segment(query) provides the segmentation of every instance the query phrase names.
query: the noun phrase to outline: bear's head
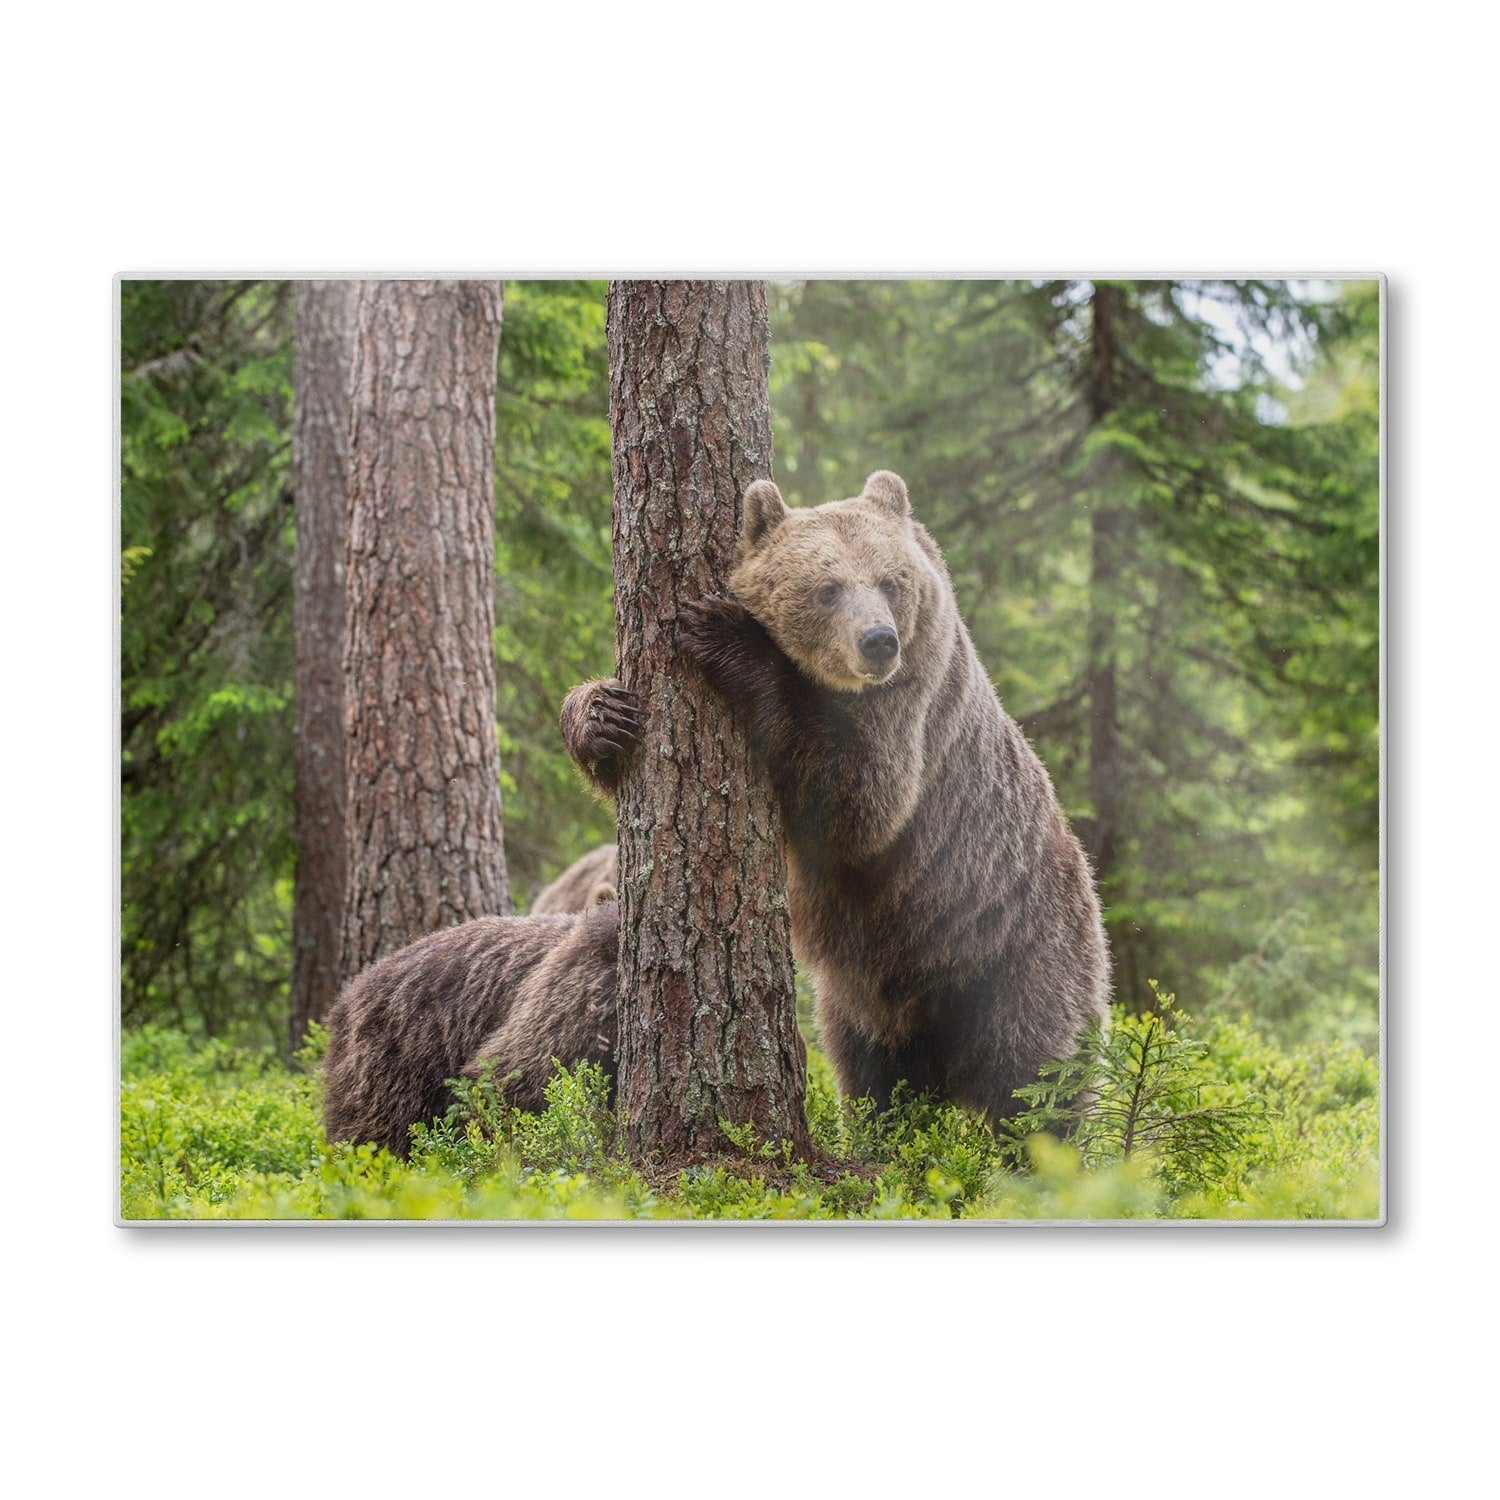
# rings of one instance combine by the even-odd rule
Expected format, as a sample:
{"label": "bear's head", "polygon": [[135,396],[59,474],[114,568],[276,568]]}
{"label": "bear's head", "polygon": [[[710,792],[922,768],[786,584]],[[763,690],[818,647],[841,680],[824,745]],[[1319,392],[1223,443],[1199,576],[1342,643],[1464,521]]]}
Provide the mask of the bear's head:
{"label": "bear's head", "polygon": [[897,474],[880,470],[869,477],[860,496],[807,508],[789,509],[774,482],[758,480],[745,493],[742,531],[730,577],[732,591],[787,655],[808,677],[836,691],[859,692],[889,682],[901,669],[941,587],[930,544],[925,547],[912,517],[906,486]]}

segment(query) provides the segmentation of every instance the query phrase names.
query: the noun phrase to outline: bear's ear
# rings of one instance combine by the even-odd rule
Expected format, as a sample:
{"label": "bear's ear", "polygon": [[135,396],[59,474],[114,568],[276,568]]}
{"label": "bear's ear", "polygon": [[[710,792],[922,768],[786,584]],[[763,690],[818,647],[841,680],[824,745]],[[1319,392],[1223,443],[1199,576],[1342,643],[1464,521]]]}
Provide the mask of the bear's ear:
{"label": "bear's ear", "polygon": [[885,512],[899,519],[911,516],[911,508],[907,489],[903,480],[893,472],[882,470],[871,474],[867,480],[861,498],[869,501]]}
{"label": "bear's ear", "polygon": [[746,543],[754,547],[785,520],[789,512],[776,485],[771,480],[758,480],[750,485],[744,496],[742,536]]}

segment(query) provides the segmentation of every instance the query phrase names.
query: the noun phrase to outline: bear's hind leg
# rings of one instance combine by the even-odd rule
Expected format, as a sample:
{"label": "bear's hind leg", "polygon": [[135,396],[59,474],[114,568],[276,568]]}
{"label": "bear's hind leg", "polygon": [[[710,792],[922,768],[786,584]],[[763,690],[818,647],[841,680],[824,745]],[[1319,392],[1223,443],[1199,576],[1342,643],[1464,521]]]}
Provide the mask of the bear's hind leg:
{"label": "bear's hind leg", "polygon": [[907,1049],[890,1049],[872,1040],[843,1018],[833,1015],[819,1014],[819,1038],[824,1051],[834,1066],[843,1094],[850,1097],[871,1097],[881,1111],[889,1109],[895,1087],[902,1080],[917,1094],[934,1086],[929,1069],[915,1052]]}

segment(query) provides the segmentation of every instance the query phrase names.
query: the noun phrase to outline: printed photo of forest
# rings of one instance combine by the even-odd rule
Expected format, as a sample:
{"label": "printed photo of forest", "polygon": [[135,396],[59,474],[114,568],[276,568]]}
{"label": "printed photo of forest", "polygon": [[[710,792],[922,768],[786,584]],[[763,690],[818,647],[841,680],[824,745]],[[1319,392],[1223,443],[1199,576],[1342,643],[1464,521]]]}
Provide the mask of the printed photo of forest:
{"label": "printed photo of forest", "polygon": [[[756,284],[768,321],[771,476],[792,508],[858,496],[874,471],[897,473],[946,564],[958,610],[1001,703],[1039,756],[1094,875],[1114,979],[1110,1020],[1019,1092],[1007,1119],[988,1119],[939,1092],[899,1087],[889,1100],[850,1095],[830,1057],[806,964],[796,972],[795,1018],[805,1050],[806,1138],[796,1145],[724,1119],[720,1150],[691,1164],[654,1162],[629,1148],[606,1056],[560,1060],[533,1108],[516,1105],[514,1084],[482,1068],[447,1091],[445,1111],[413,1122],[407,1150],[327,1136],[323,1094],[330,1005],[374,950],[353,950],[339,910],[310,911],[343,883],[316,848],[303,751],[315,733],[299,671],[319,602],[307,596],[309,440],[320,282],[121,279],[119,287],[121,1219],[892,1219],[1379,1222],[1383,1217],[1381,1019],[1381,283],[1371,280],[775,280]],[[565,748],[558,715],[575,685],[615,676],[620,430],[612,431],[610,302],[621,282],[545,280],[495,282],[491,477],[494,743],[502,814],[486,911],[525,914],[551,881],[616,836],[614,808],[594,793]],[[324,660],[355,663],[333,617]],[[349,420],[330,398],[323,426],[341,435]],[[379,363],[355,342],[355,380]],[[341,541],[324,571],[343,581]]]}

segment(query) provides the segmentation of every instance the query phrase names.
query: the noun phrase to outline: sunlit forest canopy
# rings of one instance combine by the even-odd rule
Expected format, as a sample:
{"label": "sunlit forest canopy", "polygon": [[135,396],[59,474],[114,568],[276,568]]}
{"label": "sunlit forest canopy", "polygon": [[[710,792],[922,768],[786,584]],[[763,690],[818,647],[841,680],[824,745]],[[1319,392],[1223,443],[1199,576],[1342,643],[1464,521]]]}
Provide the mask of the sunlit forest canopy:
{"label": "sunlit forest canopy", "polygon": [[[873,468],[898,470],[948,562],[964,617],[1003,701],[1041,753],[1100,880],[1121,1001],[1145,1007],[1155,978],[1192,1011],[1244,1015],[1285,1041],[1337,1036],[1374,1048],[1378,1016],[1379,308],[1375,282],[774,282],[772,389],[777,479],[792,504],[853,495]],[[123,282],[121,286],[122,1016],[278,1045],[285,1030],[296,848],[292,816],[292,299],[286,283]],[[613,829],[560,749],[556,710],[572,684],[614,670],[604,282],[507,283],[497,393],[495,641],[507,865],[519,903]]]}

